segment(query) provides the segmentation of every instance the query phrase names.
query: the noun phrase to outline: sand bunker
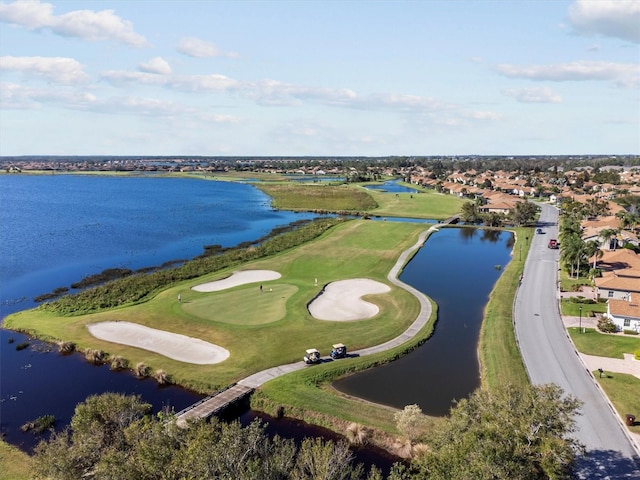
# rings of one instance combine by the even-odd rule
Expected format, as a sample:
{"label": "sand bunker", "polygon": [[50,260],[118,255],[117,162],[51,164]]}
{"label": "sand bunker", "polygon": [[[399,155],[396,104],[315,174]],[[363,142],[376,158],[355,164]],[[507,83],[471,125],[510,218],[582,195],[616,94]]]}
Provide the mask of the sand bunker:
{"label": "sand bunker", "polygon": [[345,321],[365,319],[375,316],[380,309],[375,305],[360,298],[365,295],[385,293],[391,290],[389,286],[380,282],[368,279],[352,279],[333,282],[326,286],[322,294],[315,299],[309,306],[309,311],[314,318],[322,320]]}
{"label": "sand bunker", "polygon": [[202,284],[192,287],[192,290],[200,292],[210,292],[219,291],[241,285],[245,284],[263,282],[279,279],[282,275],[277,272],[269,270],[248,270],[235,272],[230,276],[223,279]]}
{"label": "sand bunker", "polygon": [[98,339],[148,350],[178,361],[195,364],[215,364],[226,360],[230,354],[228,350],[205,341],[183,335],[155,329],[129,322],[114,322],[104,322],[87,325],[89,332]]}

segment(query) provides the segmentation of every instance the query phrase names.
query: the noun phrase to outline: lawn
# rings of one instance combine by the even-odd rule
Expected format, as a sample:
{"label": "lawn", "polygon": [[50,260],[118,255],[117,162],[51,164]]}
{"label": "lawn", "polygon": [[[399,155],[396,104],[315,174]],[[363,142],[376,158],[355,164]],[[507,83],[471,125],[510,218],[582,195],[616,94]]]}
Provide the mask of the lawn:
{"label": "lawn", "polygon": [[[369,278],[387,283],[386,276],[402,251],[414,244],[424,225],[351,220],[343,223],[318,239],[273,257],[235,267],[235,269],[262,269],[279,271],[281,279],[263,283],[265,291],[261,296],[258,284],[238,286],[222,292],[204,293],[191,290],[192,286],[228,276],[234,269],[216,272],[204,277],[172,286],[148,302],[89,315],[64,317],[40,310],[18,312],[4,320],[7,328],[34,332],[43,338],[75,342],[79,348],[94,348],[128,359],[132,365],[142,361],[153,370],[163,369],[179,384],[207,393],[269,367],[299,361],[306,348],[315,347],[325,356],[333,343],[342,342],[355,349],[383,343],[404,331],[415,319],[419,310],[418,300],[407,292],[391,285],[391,293],[369,296],[368,300],[379,305],[380,313],[371,319],[349,322],[318,321],[312,318],[307,309],[307,303],[316,296],[324,285],[332,281],[353,278]],[[116,320],[129,321],[155,328],[191,336],[222,346],[232,352],[229,360],[215,365],[192,365],[172,360],[152,352],[98,340],[91,336],[85,327],[88,323]],[[182,297],[182,304],[176,301],[179,292]]]}
{"label": "lawn", "polygon": [[30,456],[13,446],[0,439],[0,465],[2,469],[1,478],[5,480],[24,480],[33,478],[33,462]]}
{"label": "lawn", "polygon": [[608,396],[611,400],[616,410],[619,414],[624,422],[626,419],[625,414],[633,414],[636,418],[635,425],[628,428],[635,433],[640,435],[640,379],[632,375],[619,373],[608,373],[600,379],[598,372],[593,372],[594,376]]}
{"label": "lawn", "polygon": [[392,216],[443,220],[459,213],[465,201],[453,195],[442,194],[431,190],[411,185],[411,187],[420,190],[420,193],[397,193],[381,192],[369,189],[367,191],[377,203],[378,207],[370,211],[371,214],[379,216]]}
{"label": "lawn", "polygon": [[600,356],[623,359],[623,353],[633,354],[635,351],[640,349],[640,338],[610,334],[603,334],[592,328],[586,328],[584,333],[581,334],[578,327],[569,327],[568,331],[578,351],[588,355]]}
{"label": "lawn", "polygon": [[561,314],[565,316],[573,316],[578,317],[581,315],[584,317],[593,317],[599,313],[606,313],[607,307],[606,303],[580,303],[564,297],[561,301]]}

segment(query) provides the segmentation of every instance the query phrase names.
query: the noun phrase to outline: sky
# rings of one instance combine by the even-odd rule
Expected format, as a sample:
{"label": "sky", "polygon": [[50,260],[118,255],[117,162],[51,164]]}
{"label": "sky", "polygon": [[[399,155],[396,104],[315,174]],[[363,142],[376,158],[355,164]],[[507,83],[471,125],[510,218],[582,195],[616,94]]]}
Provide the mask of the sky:
{"label": "sky", "polygon": [[60,1],[20,0],[0,3],[0,156],[27,155],[345,156],[524,155],[640,154],[640,0],[397,0],[393,1],[351,0],[233,0],[110,0]]}

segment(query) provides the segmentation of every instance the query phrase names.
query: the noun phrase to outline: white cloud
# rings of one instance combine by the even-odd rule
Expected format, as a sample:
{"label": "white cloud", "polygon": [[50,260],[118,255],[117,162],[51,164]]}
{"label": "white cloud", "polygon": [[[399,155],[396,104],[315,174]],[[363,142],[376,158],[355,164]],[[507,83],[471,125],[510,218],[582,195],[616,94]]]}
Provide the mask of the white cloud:
{"label": "white cloud", "polygon": [[38,108],[44,104],[59,104],[70,109],[85,109],[96,102],[97,98],[92,93],[77,91],[72,91],[67,89],[35,88],[8,82],[5,82],[0,85],[0,101],[3,109],[29,109]]}
{"label": "white cloud", "polygon": [[217,57],[225,57],[234,58],[238,57],[238,54],[234,52],[224,52],[218,49],[214,44],[192,37],[186,37],[181,39],[177,47],[177,51],[185,55],[198,58]]}
{"label": "white cloud", "polygon": [[81,64],[74,59],[61,57],[22,57],[4,56],[0,58],[0,70],[18,72],[27,77],[32,76],[43,78],[49,81],[62,84],[77,84],[86,82],[89,78],[85,73]]}
{"label": "white cloud", "polygon": [[569,19],[576,33],[584,35],[599,35],[618,38],[635,43],[640,43],[640,2],[636,0],[578,0],[569,7]]}
{"label": "white cloud", "polygon": [[497,65],[496,70],[503,75],[512,78],[525,78],[533,80],[558,81],[610,81],[619,86],[631,88],[637,87],[640,83],[640,65],[631,63],[619,63],[596,61],[577,61],[568,63],[551,65],[539,65],[521,66],[509,64]]}
{"label": "white cloud", "polygon": [[76,10],[57,16],[53,14],[53,5],[35,0],[18,0],[10,4],[0,3],[0,22],[21,26],[31,30],[49,30],[59,36],[74,37],[89,41],[114,41],[135,47],[145,47],[150,45],[143,36],[135,32],[132,23],[122,19],[111,10],[94,11],[90,10]]}
{"label": "white cloud", "polygon": [[139,65],[139,69],[143,72],[164,75],[172,74],[172,70],[168,62],[161,57],[154,57],[148,61],[144,62]]}
{"label": "white cloud", "polygon": [[515,98],[518,102],[527,103],[562,103],[562,96],[547,87],[534,87],[532,88],[508,89],[503,90],[502,93],[507,96]]}

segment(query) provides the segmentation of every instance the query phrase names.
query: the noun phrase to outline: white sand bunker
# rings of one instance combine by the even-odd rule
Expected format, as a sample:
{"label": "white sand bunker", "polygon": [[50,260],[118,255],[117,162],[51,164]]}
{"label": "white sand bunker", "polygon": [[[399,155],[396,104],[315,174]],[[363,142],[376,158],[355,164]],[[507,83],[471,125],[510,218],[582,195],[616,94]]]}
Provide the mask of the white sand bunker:
{"label": "white sand bunker", "polygon": [[241,285],[245,284],[263,282],[279,279],[282,275],[276,271],[266,270],[248,270],[235,272],[230,276],[223,279],[202,284],[192,287],[192,290],[200,292],[210,292],[219,291]]}
{"label": "white sand bunker", "polygon": [[98,339],[148,350],[179,361],[194,364],[215,364],[226,360],[230,354],[228,350],[211,343],[195,338],[183,335],[155,329],[129,322],[118,322],[112,321],[87,325],[89,332]]}
{"label": "white sand bunker", "polygon": [[322,294],[315,299],[309,306],[309,311],[314,318],[322,320],[346,321],[370,318],[376,315],[379,309],[376,305],[361,299],[363,295],[386,293],[391,290],[389,286],[377,281],[362,278],[360,279],[352,279],[333,282],[326,286]]}

